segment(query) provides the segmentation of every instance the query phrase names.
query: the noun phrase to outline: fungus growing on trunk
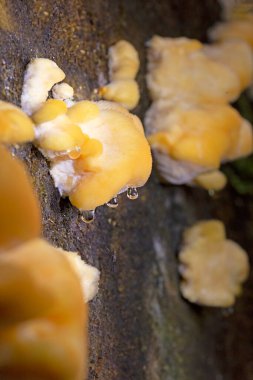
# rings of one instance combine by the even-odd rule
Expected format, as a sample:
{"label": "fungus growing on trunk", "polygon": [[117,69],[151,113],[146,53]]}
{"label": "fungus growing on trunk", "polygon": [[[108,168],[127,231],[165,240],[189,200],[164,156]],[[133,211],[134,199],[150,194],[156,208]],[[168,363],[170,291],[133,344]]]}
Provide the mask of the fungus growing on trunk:
{"label": "fungus growing on trunk", "polygon": [[109,75],[110,83],[104,86],[99,89],[99,94],[103,99],[116,102],[122,105],[129,110],[131,110],[137,106],[140,98],[139,88],[138,84],[135,80],[140,64],[138,53],[134,47],[127,41],[121,40],[109,48]]}
{"label": "fungus growing on trunk", "polygon": [[0,101],[0,142],[8,144],[17,144],[27,142],[33,140],[35,135],[34,132],[34,127],[33,123],[29,117],[19,108],[8,102]]}
{"label": "fungus growing on trunk", "polygon": [[99,272],[95,269],[82,262],[76,253],[66,252],[52,246],[40,237],[41,231],[40,213],[37,199],[33,191],[29,177],[23,165],[0,144],[0,285],[0,374],[1,378],[19,379],[21,375],[25,378],[49,378],[82,380],[87,372],[87,336],[88,308],[86,302],[96,294],[98,288]]}
{"label": "fungus growing on trunk", "polygon": [[[200,174],[211,171],[220,167],[221,163],[251,154],[253,147],[252,128],[249,122],[243,119],[236,110],[227,105],[192,105],[185,103],[178,104],[174,107],[169,106],[167,102],[159,100],[153,103],[146,115],[145,122],[146,128],[149,135],[148,139],[154,151],[158,151],[161,155],[156,155],[161,176],[169,182],[177,184],[191,183]],[[212,188],[220,188],[222,183],[225,185],[226,181],[219,182],[220,177],[212,176]],[[193,166],[187,170],[183,171],[178,168],[183,164],[189,164]],[[173,169],[170,160],[173,160],[174,165]],[[200,186],[202,181],[196,181]]]}
{"label": "fungus growing on trunk", "polygon": [[120,40],[114,45],[109,48],[109,76],[111,81],[117,80],[128,79],[134,79],[136,76],[139,69],[140,63],[138,53],[132,44],[125,40]]}
{"label": "fungus growing on trunk", "polygon": [[250,85],[253,75],[253,63],[252,54],[247,44],[239,41],[231,41],[213,45],[203,45],[199,41],[186,38],[165,38],[154,36],[149,43],[147,84],[152,98],[154,102],[146,113],[145,120],[145,125],[160,175],[167,181],[174,184],[183,184],[198,185],[209,190],[221,190],[226,184],[226,178],[221,172],[217,171],[222,163],[228,161],[251,154],[253,150],[252,128],[249,122],[242,118],[228,103],[237,99],[241,91]]}
{"label": "fungus growing on trunk", "polygon": [[[68,196],[72,204],[82,211],[88,212],[87,222],[92,220],[95,208],[104,204],[111,206],[111,198],[117,205],[116,198],[117,194],[126,191],[129,199],[136,199],[138,195],[136,188],[144,185],[150,175],[152,163],[149,145],[145,137],[142,124],[138,118],[116,103],[103,101],[95,102],[85,100],[69,104],[60,99],[46,99],[53,82],[63,80],[61,71],[55,63],[46,59],[33,60],[28,66],[22,93],[23,104],[25,99],[28,105],[27,112],[32,112],[31,116],[35,124],[35,144],[51,164],[51,174],[58,189],[63,196]],[[112,53],[112,68],[113,73],[117,72],[117,61],[120,65],[125,58],[124,46],[127,46],[127,54],[133,55],[128,64],[135,66],[129,71],[134,72],[138,69],[135,50],[126,42]],[[34,99],[30,99],[32,93],[30,88],[35,86],[36,77],[39,85],[43,80],[43,94],[35,104]],[[132,94],[138,92],[136,82],[126,78],[125,82],[130,83],[131,101],[135,101]],[[56,86],[54,92],[62,88],[63,84]],[[32,84],[28,81],[32,76]]]}
{"label": "fungus growing on trunk", "polygon": [[73,159],[56,160],[52,162],[52,166],[51,173],[57,186],[64,195],[68,195],[72,204],[81,210],[85,211],[94,210],[95,208],[108,202],[118,194],[130,188],[136,188],[144,185],[150,175],[152,163],[151,158],[150,149],[144,134],[143,128],[139,119],[120,106],[109,102],[100,101],[96,103],[92,103],[90,108],[94,109],[95,114],[90,113],[90,120],[85,113],[82,122],[82,104],[87,110],[87,103],[77,104],[73,106],[79,116],[70,108],[68,111],[71,115],[72,120],[76,120],[84,135],[87,139],[81,148],[80,155]]}
{"label": "fungus growing on trunk", "polygon": [[201,42],[183,37],[179,38],[166,38],[155,36],[148,42],[148,65],[147,82],[150,93],[153,100],[164,99],[171,103],[186,102],[202,104],[210,103],[213,104],[222,104],[236,100],[240,93],[240,82],[235,72],[228,66],[213,59],[205,53],[204,46]]}
{"label": "fungus growing on trunk", "polygon": [[191,302],[207,306],[220,307],[227,307],[231,306],[235,303],[235,299],[241,292],[241,285],[247,278],[249,274],[249,263],[247,253],[237,244],[230,240],[226,239],[224,225],[219,220],[211,220],[209,221],[202,221],[197,223],[185,231],[183,239],[183,246],[179,254],[179,271],[182,277],[180,288],[183,296]]}
{"label": "fungus growing on trunk", "polygon": [[56,84],[52,89],[52,94],[54,99],[64,100],[68,99],[72,99],[74,94],[74,90],[69,84],[65,83],[59,83],[61,84]]}
{"label": "fungus growing on trunk", "polygon": [[54,84],[62,81],[65,77],[64,73],[57,65],[54,61],[44,58],[36,58],[29,63],[25,72],[24,81],[21,98],[21,105],[24,112],[30,115],[39,109],[46,100],[48,96],[48,92],[50,91]]}

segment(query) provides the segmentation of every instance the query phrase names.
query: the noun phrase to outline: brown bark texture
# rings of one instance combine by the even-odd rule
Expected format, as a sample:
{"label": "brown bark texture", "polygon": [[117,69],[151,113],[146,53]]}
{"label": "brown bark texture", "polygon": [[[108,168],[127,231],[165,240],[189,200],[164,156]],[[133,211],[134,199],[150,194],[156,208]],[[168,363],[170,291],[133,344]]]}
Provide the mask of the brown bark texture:
{"label": "brown bark texture", "polygon": [[[193,188],[161,185],[155,172],[136,201],[128,201],[125,195],[120,196],[118,208],[114,210],[104,206],[97,210],[95,222],[88,225],[84,223],[78,210],[73,207],[67,199],[61,199],[49,174],[49,165],[36,148],[29,144],[23,147],[15,147],[15,152],[26,164],[31,173],[42,205],[44,236],[52,243],[67,250],[78,251],[86,261],[101,270],[101,280],[99,294],[90,304],[90,355],[89,380],[253,380],[253,281],[252,274],[244,288],[244,292],[234,309],[224,310],[193,306],[182,299],[179,293],[179,279],[177,271],[177,257],[183,229],[200,219],[219,218],[225,222],[229,236],[243,246],[252,257],[253,237],[251,218],[253,211],[253,199],[238,196],[229,188],[212,198],[204,191]],[[146,56],[145,43],[155,34],[174,37],[185,36],[205,41],[207,28],[219,18],[220,8],[214,0],[30,0],[0,0],[1,53],[0,64],[1,98],[19,105],[24,71],[30,59],[36,57],[46,57],[54,60],[66,72],[66,81],[75,88],[76,99],[90,98],[92,91],[108,80],[107,55],[108,47],[121,39],[127,39],[138,49],[141,60],[141,69],[137,79],[141,89],[141,102],[135,111],[142,119],[150,102],[145,84]]]}

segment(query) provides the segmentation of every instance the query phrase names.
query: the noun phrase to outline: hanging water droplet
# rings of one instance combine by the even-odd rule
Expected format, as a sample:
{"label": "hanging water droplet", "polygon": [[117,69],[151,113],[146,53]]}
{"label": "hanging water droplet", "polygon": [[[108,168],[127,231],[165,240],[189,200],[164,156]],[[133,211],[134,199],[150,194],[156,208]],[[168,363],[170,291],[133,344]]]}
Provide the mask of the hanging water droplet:
{"label": "hanging water droplet", "polygon": [[138,198],[138,192],[136,188],[134,187],[129,187],[127,190],[127,196],[130,200],[134,200]]}
{"label": "hanging water droplet", "polygon": [[214,197],[216,193],[215,194],[215,190],[211,189],[210,190],[209,188],[208,193],[210,197]]}
{"label": "hanging water droplet", "polygon": [[230,307],[226,308],[221,311],[223,316],[226,317],[228,317],[232,315],[233,313],[234,315],[234,307]]}
{"label": "hanging water droplet", "polygon": [[92,91],[91,96],[91,100],[93,101],[97,101],[101,99],[99,98],[101,98],[99,94],[99,90],[100,89],[96,88]]}
{"label": "hanging water droplet", "polygon": [[84,211],[81,217],[81,220],[86,223],[90,223],[94,221],[95,217],[95,210],[90,210],[88,211]]}
{"label": "hanging water droplet", "polygon": [[117,197],[113,197],[107,204],[108,207],[113,208],[117,208],[118,206],[118,199]]}

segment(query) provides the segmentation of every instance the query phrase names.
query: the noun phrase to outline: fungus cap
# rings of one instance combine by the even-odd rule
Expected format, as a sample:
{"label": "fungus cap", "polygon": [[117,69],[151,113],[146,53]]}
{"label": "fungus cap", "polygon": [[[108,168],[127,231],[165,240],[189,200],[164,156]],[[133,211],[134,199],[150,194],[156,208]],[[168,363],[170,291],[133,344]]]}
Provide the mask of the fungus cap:
{"label": "fungus cap", "polygon": [[30,115],[39,109],[46,100],[48,96],[48,92],[50,91],[54,84],[62,81],[65,77],[64,72],[59,68],[55,62],[49,59],[43,58],[36,58],[29,63],[26,69],[24,78],[24,82],[22,90],[21,101],[21,105],[24,112]]}
{"label": "fungus cap", "polygon": [[[138,118],[130,113],[120,106],[114,103],[100,101],[96,103],[100,111],[99,116],[90,122],[78,123],[84,134],[88,135],[91,140],[101,142],[103,148],[101,154],[94,153],[90,156],[81,155],[74,163],[80,175],[82,173],[82,178],[78,184],[73,190],[70,195],[71,202],[78,208],[82,210],[91,210],[102,204],[106,203],[117,194],[131,186],[136,187],[144,185],[150,175],[152,163],[150,148],[144,135],[143,128]],[[79,164],[81,160],[81,168]],[[83,173],[81,170],[83,166]]]}
{"label": "fungus cap", "polygon": [[67,252],[62,250],[62,252],[68,260],[74,270],[78,276],[80,280],[82,287],[84,302],[86,303],[91,300],[95,297],[98,291],[100,272],[94,267],[85,263],[81,258],[76,252]]}
{"label": "fungus cap", "polygon": [[21,143],[28,142],[33,140],[35,135],[34,130],[34,126],[32,120],[19,108],[8,102],[0,101],[0,142],[11,144],[16,144]]}
{"label": "fungus cap", "polygon": [[214,221],[202,221],[187,230],[184,235],[184,245],[179,254],[180,265],[179,270],[182,277],[180,288],[183,296],[191,302],[207,306],[220,307],[227,307],[232,306],[235,302],[235,298],[241,293],[241,285],[247,278],[249,274],[249,263],[247,254],[239,245],[232,241],[225,238],[225,232],[224,227],[221,222],[213,220]]}
{"label": "fungus cap", "polygon": [[220,41],[237,40],[241,40],[247,42],[253,49],[253,16],[249,19],[233,20],[227,22],[223,22],[215,24],[209,31],[209,38],[213,41]]}
{"label": "fungus cap", "polygon": [[201,104],[211,103],[216,104],[223,104],[234,100],[240,95],[240,82],[236,74],[229,67],[214,60],[207,56],[203,50],[203,46],[199,41],[186,38],[166,38],[155,36],[149,41],[147,85],[153,100],[162,99],[166,99],[172,103],[185,101],[190,102],[195,102]]}
{"label": "fungus cap", "polygon": [[87,306],[83,301],[81,285],[78,277],[66,258],[53,247],[42,239],[34,239],[0,255],[0,302],[1,316],[0,331],[1,335],[0,352],[8,351],[8,355],[1,355],[0,366],[0,375],[4,377],[16,373],[22,374],[27,378],[33,378],[34,374],[41,378],[52,378],[82,380],[87,368],[87,319],[88,315]]}
{"label": "fungus cap", "polygon": [[62,152],[63,155],[74,150],[80,150],[86,138],[77,124],[72,122],[71,118],[68,117],[69,110],[63,100],[49,99],[31,116],[36,123],[36,143],[39,148],[43,150],[45,155],[47,155],[47,151],[54,152]]}
{"label": "fungus cap", "polygon": [[210,45],[205,45],[204,51],[207,56],[227,66],[236,74],[240,81],[241,86],[240,91],[241,91],[248,87],[252,83],[253,77],[253,56],[252,51],[249,45],[245,42],[241,40],[229,40],[223,42]]}
{"label": "fungus cap", "polygon": [[167,154],[176,160],[189,162],[198,165],[211,169],[215,169],[219,167],[221,162],[240,156],[246,156],[252,152],[252,131],[248,122],[241,118],[238,112],[230,106],[224,105],[201,105],[199,106],[185,103],[172,107],[164,100],[154,102],[146,115],[145,122],[149,136],[149,141],[152,147],[161,151]]}
{"label": "fungus cap", "polygon": [[69,84],[65,83],[61,83],[53,86],[52,90],[52,94],[54,99],[64,100],[73,98],[74,94],[74,90]]}
{"label": "fungus cap", "polygon": [[139,88],[138,83],[134,80],[129,79],[123,80],[115,80],[103,87],[99,91],[100,95],[106,100],[113,101],[120,104],[127,109],[130,110],[134,109],[137,105],[139,101],[140,97]]}
{"label": "fungus cap", "polygon": [[41,219],[39,203],[34,193],[30,179],[23,164],[12,156],[4,147],[0,145],[0,154],[1,158],[0,163],[0,237],[0,250],[16,245],[39,236],[41,232]]}
{"label": "fungus cap", "polygon": [[110,80],[112,81],[126,79],[134,79],[139,69],[140,63],[138,53],[132,44],[124,40],[120,40],[114,45],[109,48],[109,72]]}
{"label": "fungus cap", "polygon": [[219,191],[223,189],[226,185],[227,183],[227,179],[225,175],[220,171],[219,170],[215,170],[209,172],[203,173],[194,178],[194,183],[207,190]]}

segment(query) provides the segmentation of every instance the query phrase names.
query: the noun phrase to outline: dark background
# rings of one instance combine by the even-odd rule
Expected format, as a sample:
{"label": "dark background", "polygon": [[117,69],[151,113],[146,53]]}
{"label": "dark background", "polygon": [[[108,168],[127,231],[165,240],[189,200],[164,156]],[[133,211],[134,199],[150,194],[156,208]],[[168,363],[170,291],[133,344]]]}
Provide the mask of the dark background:
{"label": "dark background", "polygon": [[[45,237],[52,243],[65,249],[80,252],[83,258],[101,270],[100,294],[90,304],[90,363],[89,380],[253,380],[253,374],[253,282],[252,273],[244,288],[243,296],[238,300],[234,309],[224,310],[203,308],[191,305],[181,298],[178,289],[177,258],[183,229],[198,220],[205,218],[219,218],[225,222],[228,234],[252,255],[252,227],[253,201],[248,197],[240,197],[230,188],[211,198],[204,190],[160,185],[155,172],[136,201],[128,201],[125,195],[120,196],[119,209],[113,210],[105,206],[98,209],[95,223],[88,225],[84,224],[78,211],[66,200],[61,199],[50,177],[47,162],[35,148],[28,144],[24,147],[16,148],[16,154],[25,161],[31,173],[42,204]],[[220,8],[214,0],[72,0],[0,0],[1,53],[0,62],[1,98],[19,105],[24,71],[30,59],[36,57],[46,57],[54,60],[66,72],[66,81],[74,87],[77,100],[90,97],[93,89],[107,81],[107,50],[110,45],[123,38],[134,44],[141,56],[141,70],[137,78],[141,88],[142,100],[135,112],[142,118],[150,102],[145,84],[145,43],[154,34],[176,37],[184,35],[205,41],[207,28],[220,17]]]}

